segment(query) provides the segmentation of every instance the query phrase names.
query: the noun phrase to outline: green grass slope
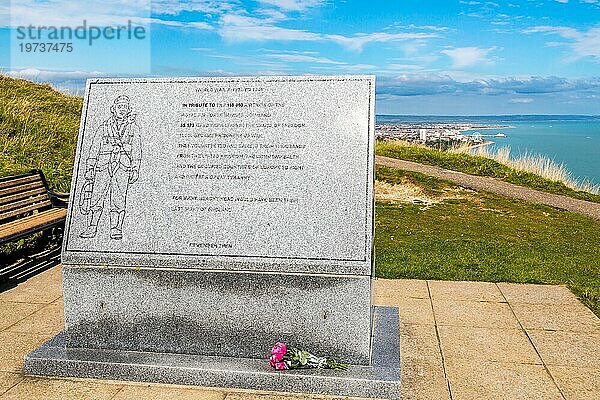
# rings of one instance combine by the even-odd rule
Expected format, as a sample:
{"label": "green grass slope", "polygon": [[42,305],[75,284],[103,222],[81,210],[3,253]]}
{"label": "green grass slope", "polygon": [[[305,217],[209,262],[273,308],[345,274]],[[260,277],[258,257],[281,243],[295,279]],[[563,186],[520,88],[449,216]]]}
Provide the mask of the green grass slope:
{"label": "green grass slope", "polygon": [[58,191],[68,191],[71,177],[82,103],[82,98],[62,94],[54,90],[48,85],[37,84],[24,80],[15,79],[0,75],[0,176],[19,174],[37,168],[42,169],[52,189]]}

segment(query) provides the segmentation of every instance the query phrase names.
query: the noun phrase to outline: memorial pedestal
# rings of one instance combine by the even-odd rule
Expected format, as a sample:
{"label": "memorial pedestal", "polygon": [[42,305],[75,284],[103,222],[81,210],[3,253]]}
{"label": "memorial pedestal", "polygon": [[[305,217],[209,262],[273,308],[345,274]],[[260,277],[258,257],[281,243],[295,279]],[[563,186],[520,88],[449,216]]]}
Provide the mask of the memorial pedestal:
{"label": "memorial pedestal", "polygon": [[[399,394],[399,334],[397,310],[372,308],[373,244],[374,76],[290,76],[286,77],[123,79],[94,79],[87,82],[62,253],[65,312],[65,331],[26,357],[25,368],[28,374],[85,377],[356,396],[397,398]],[[269,349],[278,341],[351,364],[349,371],[313,370],[273,371],[268,364]]]}

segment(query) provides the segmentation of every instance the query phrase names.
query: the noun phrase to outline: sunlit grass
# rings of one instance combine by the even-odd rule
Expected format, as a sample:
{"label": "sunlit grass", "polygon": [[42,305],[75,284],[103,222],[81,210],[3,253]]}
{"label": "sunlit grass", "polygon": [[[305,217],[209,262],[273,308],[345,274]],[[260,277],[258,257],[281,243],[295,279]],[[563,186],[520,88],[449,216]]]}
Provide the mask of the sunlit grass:
{"label": "sunlit grass", "polygon": [[51,187],[58,191],[69,191],[82,103],[81,98],[62,94],[54,90],[48,85],[37,84],[0,75],[0,176],[14,175],[26,172],[32,169],[42,169]]}

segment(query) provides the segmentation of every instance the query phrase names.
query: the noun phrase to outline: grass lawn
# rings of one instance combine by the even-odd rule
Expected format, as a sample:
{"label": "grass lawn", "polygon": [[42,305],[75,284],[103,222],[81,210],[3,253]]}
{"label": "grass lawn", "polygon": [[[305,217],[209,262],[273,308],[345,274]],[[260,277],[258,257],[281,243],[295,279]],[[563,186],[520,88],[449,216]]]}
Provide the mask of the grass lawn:
{"label": "grass lawn", "polygon": [[375,150],[378,155],[440,167],[473,175],[492,177],[518,185],[556,194],[569,196],[578,199],[596,202],[600,202],[600,195],[571,189],[563,183],[543,178],[533,173],[514,169],[491,159],[480,156],[447,152],[429,148],[403,145],[392,141],[377,141]]}
{"label": "grass lawn", "polygon": [[[423,210],[422,205],[377,201],[376,206],[376,227],[375,231],[376,269],[378,277],[528,283],[565,284],[600,317],[600,254],[598,250],[599,222],[578,214],[562,211],[549,207],[505,198],[496,194],[464,191],[464,198],[447,200]],[[377,179],[392,183],[399,183],[406,179],[420,186],[433,197],[455,186],[451,183],[422,175],[378,166],[376,173]]]}
{"label": "grass lawn", "polygon": [[27,172],[32,169],[42,169],[52,189],[56,191],[69,191],[82,103],[82,98],[62,94],[54,90],[48,85],[34,84],[24,80],[13,79],[0,75],[0,176],[14,175]]}

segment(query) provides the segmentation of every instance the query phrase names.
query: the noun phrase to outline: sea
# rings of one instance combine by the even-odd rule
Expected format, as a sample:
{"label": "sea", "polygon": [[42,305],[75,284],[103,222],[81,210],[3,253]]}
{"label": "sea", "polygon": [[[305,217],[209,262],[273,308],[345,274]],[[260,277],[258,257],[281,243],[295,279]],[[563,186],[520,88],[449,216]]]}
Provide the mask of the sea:
{"label": "sea", "polygon": [[[510,126],[510,128],[491,129],[468,131],[462,133],[467,134],[479,133],[483,135],[493,135],[484,139],[493,141],[492,150],[502,147],[509,147],[512,156],[518,156],[524,154],[538,154],[546,156],[559,164],[563,164],[576,180],[587,180],[596,185],[600,184],[600,116],[560,115],[520,115],[498,116],[415,116],[377,115],[376,120],[377,124],[396,124],[412,122],[451,123],[467,123]],[[506,137],[492,137],[500,132]]]}

